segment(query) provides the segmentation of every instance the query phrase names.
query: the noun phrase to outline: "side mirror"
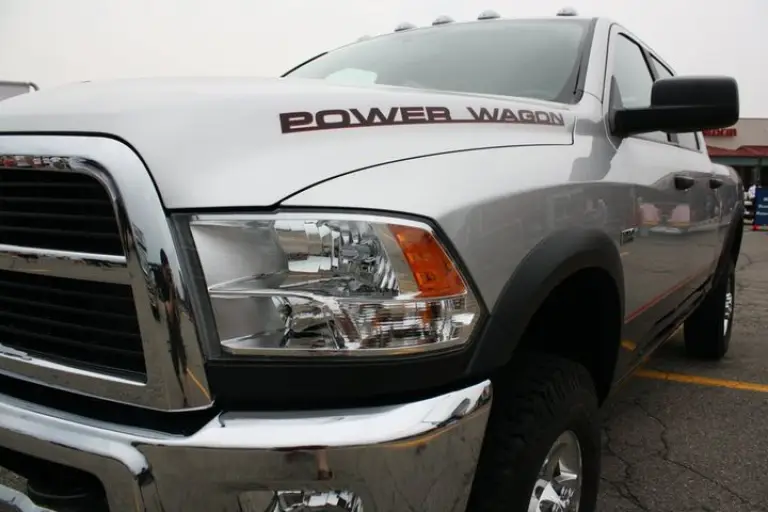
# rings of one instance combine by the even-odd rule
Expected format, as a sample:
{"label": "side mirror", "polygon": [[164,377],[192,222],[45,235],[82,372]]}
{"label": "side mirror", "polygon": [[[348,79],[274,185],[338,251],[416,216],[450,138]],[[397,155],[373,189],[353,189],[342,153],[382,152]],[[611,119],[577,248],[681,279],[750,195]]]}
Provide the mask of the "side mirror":
{"label": "side mirror", "polygon": [[691,77],[684,76],[658,79],[653,85],[651,96],[651,106],[646,108],[622,108],[613,110],[611,118],[612,134],[622,136],[659,131],[670,133],[682,133],[729,127],[735,124],[739,118],[739,94],[737,81],[730,77]]}

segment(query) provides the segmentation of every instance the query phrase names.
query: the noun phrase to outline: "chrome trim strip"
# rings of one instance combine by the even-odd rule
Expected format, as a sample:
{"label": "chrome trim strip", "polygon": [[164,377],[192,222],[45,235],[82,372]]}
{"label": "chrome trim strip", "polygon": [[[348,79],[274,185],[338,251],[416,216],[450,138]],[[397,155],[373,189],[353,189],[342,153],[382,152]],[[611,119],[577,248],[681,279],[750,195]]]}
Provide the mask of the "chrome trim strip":
{"label": "chrome trim strip", "polygon": [[[168,220],[149,172],[134,151],[121,142],[103,137],[0,135],[0,155],[12,155],[18,169],[84,173],[94,177],[104,185],[112,199],[125,252],[125,270],[111,266],[121,262],[99,255],[96,260],[109,264],[111,270],[105,271],[103,265],[82,265],[68,254],[72,263],[70,271],[78,273],[78,277],[107,282],[122,282],[125,277],[117,277],[124,271],[133,292],[145,356],[147,373],[145,382],[132,381],[0,350],[0,373],[95,397],[166,411],[206,408],[213,403],[204,370],[202,353],[187,294]],[[152,278],[152,267],[161,268],[161,253],[166,255],[169,271],[167,275],[171,298],[163,303]],[[171,329],[169,314],[178,318],[178,329]],[[66,262],[58,260],[56,272],[66,272]],[[49,257],[42,265],[54,265]],[[171,347],[171,339],[178,341]],[[50,251],[45,252],[50,256],[56,256]],[[6,253],[5,260],[13,257]]]}
{"label": "chrome trim strip", "polygon": [[122,256],[96,254],[24,247],[12,245],[0,244],[0,269],[35,274],[43,274],[51,276],[121,284],[131,284],[130,276],[126,268],[126,258]]}
{"label": "chrome trim strip", "polygon": [[[87,385],[87,379],[91,380],[96,379],[113,382],[118,384],[144,387],[144,381],[125,378],[59,363],[31,355],[23,351],[8,347],[0,343],[0,374],[11,377],[16,377],[33,383],[45,385],[59,389],[70,390],[70,381],[78,385]],[[48,370],[51,374],[62,373],[68,374],[69,378],[66,385],[61,385],[29,375],[28,365],[33,365],[41,371]],[[99,398],[105,398],[99,394],[77,391],[83,394]]]}
{"label": "chrome trim strip", "polygon": [[318,218],[325,220],[348,220],[373,223],[388,223],[422,229],[435,236],[434,230],[426,223],[403,216],[381,215],[329,212],[308,209],[304,211],[286,211],[278,213],[240,213],[236,212],[223,214],[217,213],[192,214],[190,224],[203,225],[216,225],[238,224],[242,221],[289,220],[312,220]]}
{"label": "chrome trim strip", "polygon": [[260,413],[223,413],[212,420],[191,436],[184,437],[128,428],[63,413],[0,395],[0,446],[94,474],[103,482],[111,510],[178,511],[240,510],[238,503],[246,491],[265,508],[246,509],[265,512],[276,492],[298,489],[308,491],[349,490],[362,498],[366,512],[417,510],[421,512],[464,512],[492,405],[492,386],[489,380],[459,390],[413,403],[357,409]]}

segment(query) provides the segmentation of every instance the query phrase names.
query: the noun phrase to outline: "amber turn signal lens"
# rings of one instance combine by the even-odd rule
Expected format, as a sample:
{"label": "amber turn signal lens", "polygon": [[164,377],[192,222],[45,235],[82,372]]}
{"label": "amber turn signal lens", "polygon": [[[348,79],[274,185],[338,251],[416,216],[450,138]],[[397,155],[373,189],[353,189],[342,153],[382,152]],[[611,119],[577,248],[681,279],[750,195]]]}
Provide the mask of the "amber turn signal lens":
{"label": "amber turn signal lens", "polygon": [[461,277],[443,248],[435,238],[427,231],[411,226],[390,224],[389,227],[402,251],[405,258],[409,265],[420,292],[420,297],[445,297],[461,295],[467,290]]}

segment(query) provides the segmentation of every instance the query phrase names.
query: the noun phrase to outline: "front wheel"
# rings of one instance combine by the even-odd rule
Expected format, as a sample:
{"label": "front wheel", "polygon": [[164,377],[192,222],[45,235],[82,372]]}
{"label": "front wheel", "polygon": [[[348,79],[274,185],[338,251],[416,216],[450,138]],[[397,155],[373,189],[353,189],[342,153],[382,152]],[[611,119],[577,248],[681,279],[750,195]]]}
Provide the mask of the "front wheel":
{"label": "front wheel", "polygon": [[468,509],[472,512],[594,512],[596,505],[600,472],[600,435],[597,397],[591,377],[584,367],[571,361],[554,356],[526,355],[513,363],[495,383],[493,404]]}

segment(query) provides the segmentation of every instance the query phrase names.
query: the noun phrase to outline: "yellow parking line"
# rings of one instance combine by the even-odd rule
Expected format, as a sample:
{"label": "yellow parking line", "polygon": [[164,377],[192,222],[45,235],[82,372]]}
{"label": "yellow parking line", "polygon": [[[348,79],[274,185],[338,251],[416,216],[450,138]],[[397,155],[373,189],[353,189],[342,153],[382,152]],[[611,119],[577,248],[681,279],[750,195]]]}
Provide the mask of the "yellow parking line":
{"label": "yellow parking line", "polygon": [[665,372],[648,369],[638,369],[633,376],[644,378],[670,381],[716,387],[768,393],[768,385],[748,382],[712,378],[699,376]]}
{"label": "yellow parking line", "polygon": [[621,346],[625,349],[629,351],[635,351],[637,347],[636,343],[630,340],[622,340],[621,342]]}

